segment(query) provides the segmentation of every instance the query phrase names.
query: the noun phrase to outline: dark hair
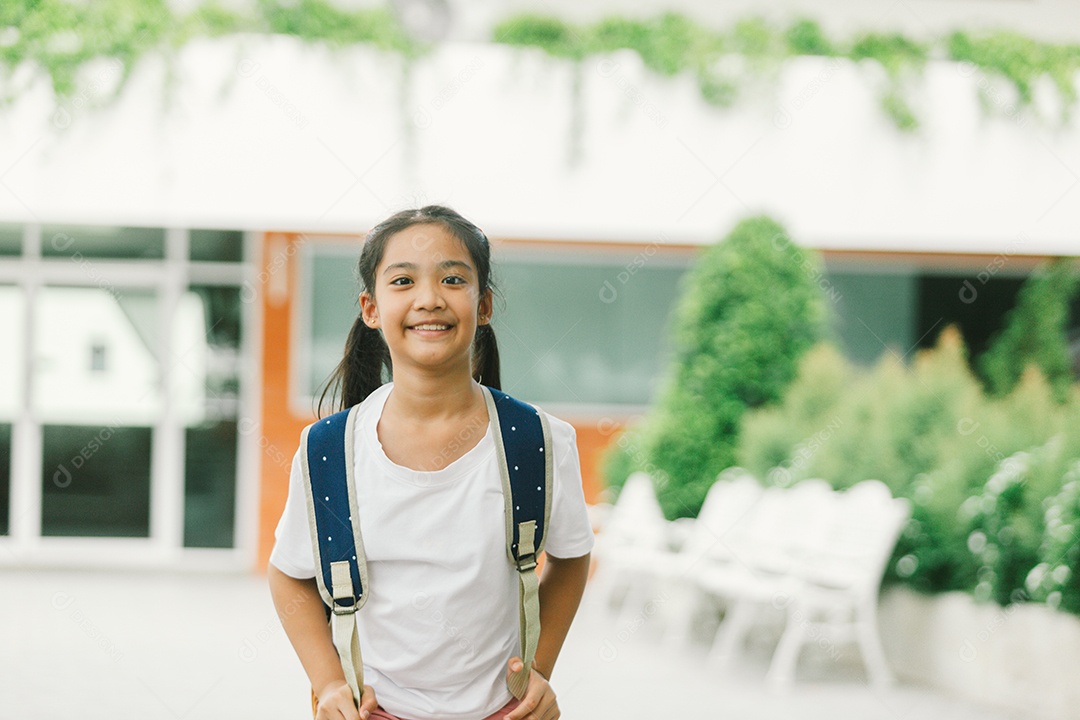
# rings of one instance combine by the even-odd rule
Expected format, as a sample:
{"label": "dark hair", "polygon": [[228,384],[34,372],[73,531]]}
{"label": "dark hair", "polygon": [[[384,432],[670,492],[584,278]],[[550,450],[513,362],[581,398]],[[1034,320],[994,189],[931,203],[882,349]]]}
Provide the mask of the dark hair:
{"label": "dark hair", "polygon": [[[397,233],[417,224],[437,224],[443,227],[464,244],[477,270],[481,298],[487,290],[496,291],[491,276],[490,244],[482,230],[452,209],[437,205],[429,205],[421,208],[400,211],[372,228],[365,239],[358,264],[358,275],[363,290],[374,294],[376,270],[383,257],[387,241]],[[318,415],[322,415],[324,402],[341,411],[361,402],[384,382],[384,377],[393,377],[389,351],[379,330],[368,326],[359,312],[346,340],[344,357],[327,380],[318,403]],[[478,325],[473,344],[473,378],[493,388],[501,389],[498,348],[494,331],[490,323]]]}

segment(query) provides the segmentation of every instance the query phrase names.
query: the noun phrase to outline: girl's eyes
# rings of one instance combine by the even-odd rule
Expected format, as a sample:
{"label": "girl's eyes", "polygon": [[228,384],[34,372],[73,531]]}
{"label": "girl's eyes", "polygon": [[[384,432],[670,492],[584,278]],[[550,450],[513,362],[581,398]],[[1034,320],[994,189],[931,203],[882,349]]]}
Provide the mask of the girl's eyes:
{"label": "girl's eyes", "polygon": [[[467,280],[460,276],[453,275],[445,277],[442,282],[454,285],[466,284]],[[411,278],[403,276],[392,279],[389,284],[391,285],[404,286],[413,282]]]}

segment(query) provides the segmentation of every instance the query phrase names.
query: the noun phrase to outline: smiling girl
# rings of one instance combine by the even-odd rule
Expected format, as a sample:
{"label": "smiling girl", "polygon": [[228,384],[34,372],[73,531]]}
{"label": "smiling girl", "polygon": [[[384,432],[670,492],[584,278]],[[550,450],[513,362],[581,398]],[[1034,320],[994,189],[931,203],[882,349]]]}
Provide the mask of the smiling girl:
{"label": "smiling girl", "polygon": [[[493,300],[489,241],[480,229],[448,207],[429,206],[397,213],[374,228],[366,238],[359,262],[360,312],[348,337],[345,355],[327,388],[341,410],[358,404],[354,456],[357,497],[372,592],[357,616],[366,684],[358,707],[340,665],[317,586],[299,456],[294,458],[288,500],[277,530],[269,571],[271,591],[285,630],[311,682],[317,720],[376,718],[387,720],[553,720],[561,715],[549,678],[584,591],[593,540],[584,504],[574,428],[548,414],[554,463],[550,519],[546,532],[546,562],[540,581],[540,634],[531,668],[525,669],[519,653],[518,571],[507,561],[502,481],[483,386],[500,388],[498,349],[491,323]],[[520,702],[509,693],[507,677],[527,671],[527,687]]]}

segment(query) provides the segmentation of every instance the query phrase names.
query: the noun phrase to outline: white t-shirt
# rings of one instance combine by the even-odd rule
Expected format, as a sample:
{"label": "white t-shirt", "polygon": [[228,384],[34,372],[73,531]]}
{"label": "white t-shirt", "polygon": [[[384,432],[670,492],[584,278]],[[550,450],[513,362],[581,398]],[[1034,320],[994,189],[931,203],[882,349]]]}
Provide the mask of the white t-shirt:
{"label": "white t-shirt", "polygon": [[[505,681],[508,659],[520,655],[517,578],[506,552],[503,494],[495,445],[490,426],[479,443],[441,471],[417,471],[390,462],[377,438],[376,426],[393,383],[387,383],[369,395],[358,412],[355,437],[356,481],[361,528],[368,564],[370,593],[357,618],[366,683],[373,687],[380,705],[392,714],[417,720],[482,720],[511,700]],[[551,512],[544,550],[556,558],[580,557],[592,550],[593,538],[586,512],[574,428],[548,414],[555,460]],[[279,523],[270,562],[290,577],[304,579],[316,576],[298,453],[293,460],[287,503]]]}

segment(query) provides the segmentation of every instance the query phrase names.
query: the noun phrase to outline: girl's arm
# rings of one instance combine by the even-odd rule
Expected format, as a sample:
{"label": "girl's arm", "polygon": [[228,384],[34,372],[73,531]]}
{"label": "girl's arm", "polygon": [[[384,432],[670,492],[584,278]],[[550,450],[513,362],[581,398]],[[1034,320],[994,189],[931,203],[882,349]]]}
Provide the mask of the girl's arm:
{"label": "girl's arm", "polygon": [[287,635],[309,679],[318,699],[318,720],[350,720],[365,719],[378,705],[371,687],[365,685],[360,711],[356,707],[336,650],[315,579],[300,580],[290,577],[271,564],[268,570],[270,590],[276,610]]}
{"label": "girl's arm", "polygon": [[[540,634],[533,663],[534,672],[530,675],[527,691],[521,703],[506,716],[507,720],[522,720],[536,718],[560,718],[555,694],[548,681],[579,605],[588,577],[590,554],[581,557],[566,559],[547,556],[539,587],[540,621]],[[514,673],[522,667],[522,659],[515,657],[510,660],[509,670]]]}
{"label": "girl's arm", "polygon": [[588,577],[590,562],[590,554],[581,557],[565,559],[547,556],[539,584],[540,632],[533,665],[545,678],[549,678],[579,606]]}

